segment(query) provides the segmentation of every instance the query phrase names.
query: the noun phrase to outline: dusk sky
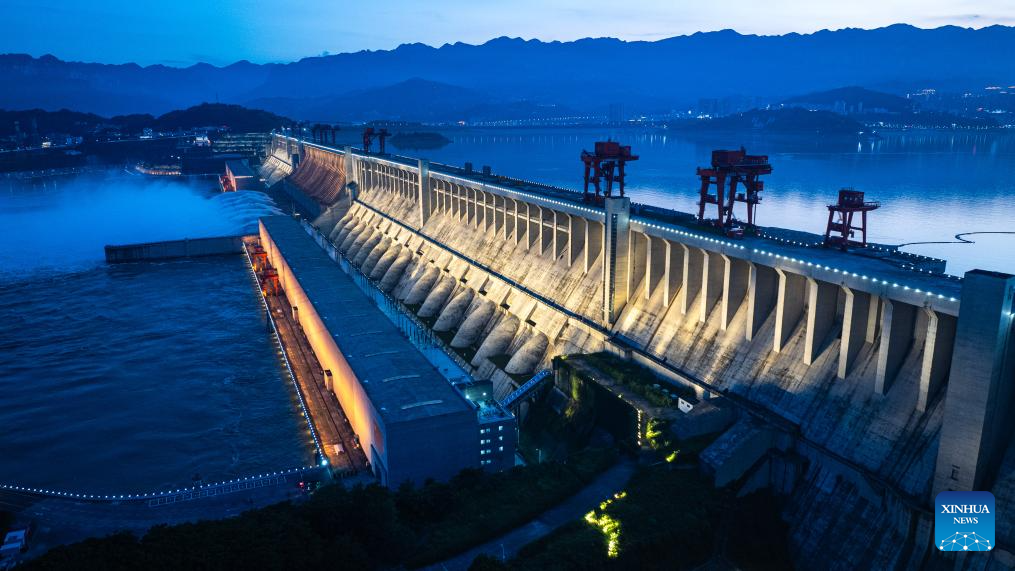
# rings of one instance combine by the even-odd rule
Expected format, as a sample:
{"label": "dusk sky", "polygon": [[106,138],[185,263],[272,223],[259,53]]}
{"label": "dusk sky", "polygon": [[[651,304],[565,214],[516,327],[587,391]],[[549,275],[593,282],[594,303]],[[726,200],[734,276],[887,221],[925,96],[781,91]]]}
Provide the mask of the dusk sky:
{"label": "dusk sky", "polygon": [[1015,24],[1015,3],[1008,0],[879,0],[820,1],[782,0],[727,0],[723,2],[674,2],[670,0],[631,0],[624,2],[589,0],[514,0],[507,2],[464,0],[391,0],[380,2],[193,0],[154,3],[133,0],[57,1],[4,0],[4,18],[0,19],[0,52],[28,53],[35,56],[50,53],[63,59],[111,63],[136,62],[144,64],[188,65],[200,61],[221,65],[244,59],[260,63],[292,61],[306,56],[372,49],[391,49],[403,43],[420,42],[436,46],[454,42],[481,43],[498,36],[562,40],[608,36],[631,40],[653,40],[677,35],[731,28],[743,33],[775,34],[855,27],[871,28],[902,22],[924,27],[951,25],[976,28],[997,24]]}

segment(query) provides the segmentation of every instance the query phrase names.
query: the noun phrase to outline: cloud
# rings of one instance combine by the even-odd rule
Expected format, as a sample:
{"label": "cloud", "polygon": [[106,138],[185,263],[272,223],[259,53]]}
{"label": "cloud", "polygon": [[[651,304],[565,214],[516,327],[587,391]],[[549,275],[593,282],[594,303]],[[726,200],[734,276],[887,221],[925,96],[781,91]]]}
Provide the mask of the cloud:
{"label": "cloud", "polygon": [[959,14],[932,16],[923,18],[923,20],[933,22],[938,22],[961,23],[989,25],[1015,22],[1015,16],[1001,15],[991,15],[975,13],[969,13],[965,14]]}

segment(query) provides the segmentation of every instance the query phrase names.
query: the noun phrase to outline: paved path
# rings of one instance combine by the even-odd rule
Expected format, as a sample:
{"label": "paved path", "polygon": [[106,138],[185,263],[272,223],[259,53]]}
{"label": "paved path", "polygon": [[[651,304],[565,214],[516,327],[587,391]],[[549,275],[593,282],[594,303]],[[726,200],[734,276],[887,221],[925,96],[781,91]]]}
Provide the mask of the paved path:
{"label": "paved path", "polygon": [[426,568],[427,571],[466,571],[477,555],[484,554],[500,559],[513,557],[525,545],[543,537],[562,525],[579,520],[603,501],[624,488],[636,469],[636,463],[628,459],[624,459],[601,474],[583,489],[560,504],[544,512],[533,520],[501,536],[450,559]]}
{"label": "paved path", "polygon": [[31,520],[36,525],[27,558],[35,557],[58,545],[73,543],[91,537],[101,537],[121,531],[128,531],[140,535],[156,524],[176,524],[195,521],[233,517],[245,511],[289,500],[300,500],[307,497],[296,485],[303,479],[316,480],[328,479],[327,473],[321,469],[310,469],[304,476],[292,475],[274,485],[152,507],[147,501],[101,502],[88,502],[59,498],[42,497],[13,491],[0,491],[0,509],[14,512],[17,518]]}
{"label": "paved path", "polygon": [[354,474],[366,468],[366,455],[359,445],[352,428],[334,393],[324,387],[324,379],[320,364],[301,328],[292,315],[292,307],[283,292],[277,296],[268,296],[264,298],[275,323],[281,344],[288,358],[325,456],[336,473]]}

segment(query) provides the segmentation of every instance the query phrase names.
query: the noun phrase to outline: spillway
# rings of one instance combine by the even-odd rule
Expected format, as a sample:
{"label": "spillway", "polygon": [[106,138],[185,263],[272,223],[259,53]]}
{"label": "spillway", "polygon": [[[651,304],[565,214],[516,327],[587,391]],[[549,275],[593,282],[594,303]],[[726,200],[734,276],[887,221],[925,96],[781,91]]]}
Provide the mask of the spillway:
{"label": "spillway", "polygon": [[[873,248],[851,254],[806,243],[758,237],[730,239],[695,225],[689,216],[612,196],[599,206],[583,202],[579,192],[402,157],[376,156],[276,136],[265,171],[269,183],[282,162],[293,170],[275,186],[311,215],[322,233],[381,287],[451,336],[450,346],[472,351],[472,376],[492,381],[498,399],[515,390],[518,378],[547,367],[553,356],[606,350],[631,358],[673,381],[694,389],[700,399],[726,398],[779,433],[761,477],[786,494],[798,564],[805,567],[835,558],[879,568],[919,566],[930,543],[933,497],[941,490],[993,489],[1000,506],[1011,506],[1015,493],[1015,455],[1007,443],[1012,426],[1015,276],[978,270],[957,278],[940,273],[926,258]],[[1015,530],[998,528],[999,553],[1015,543]]]}

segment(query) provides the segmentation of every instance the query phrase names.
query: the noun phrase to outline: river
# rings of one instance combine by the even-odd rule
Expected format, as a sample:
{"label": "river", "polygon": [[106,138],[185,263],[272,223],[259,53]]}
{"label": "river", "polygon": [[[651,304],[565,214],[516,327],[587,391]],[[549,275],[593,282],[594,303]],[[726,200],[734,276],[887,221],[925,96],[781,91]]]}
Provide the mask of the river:
{"label": "river", "polygon": [[245,261],[239,256],[110,266],[103,263],[103,244],[123,243],[251,232],[257,216],[273,212],[273,206],[262,193],[220,195],[210,190],[215,182],[132,177],[119,173],[104,173],[59,180],[55,191],[0,194],[0,219],[5,246],[0,252],[0,460],[0,482],[89,494],[140,493],[192,485],[195,476],[209,482],[313,464],[312,444],[290,382],[285,378]]}
{"label": "river", "polygon": [[[489,164],[496,173],[580,190],[582,182],[581,149],[591,149],[595,141],[610,138],[632,146],[640,160],[629,165],[629,195],[633,201],[696,213],[698,181],[694,167],[708,165],[711,149],[745,147],[750,154],[768,154],[774,172],[765,178],[765,189],[759,211],[759,224],[823,233],[828,218],[825,205],[835,201],[837,190],[846,186],[865,191],[867,199],[881,201],[882,207],[870,215],[870,239],[881,243],[952,242],[960,232],[1015,232],[1015,212],[1010,203],[1015,190],[1015,134],[920,131],[885,133],[877,140],[861,141],[855,138],[786,135],[674,133],[661,129],[615,128],[467,128],[442,131],[453,142],[439,149],[417,150],[395,148],[396,152],[460,166],[469,160],[477,170]],[[907,251],[948,259],[948,273],[960,275],[969,269],[980,268],[1015,273],[1015,234],[980,234],[967,237],[976,243],[920,244],[905,247]],[[737,208],[743,218],[743,204]]]}

